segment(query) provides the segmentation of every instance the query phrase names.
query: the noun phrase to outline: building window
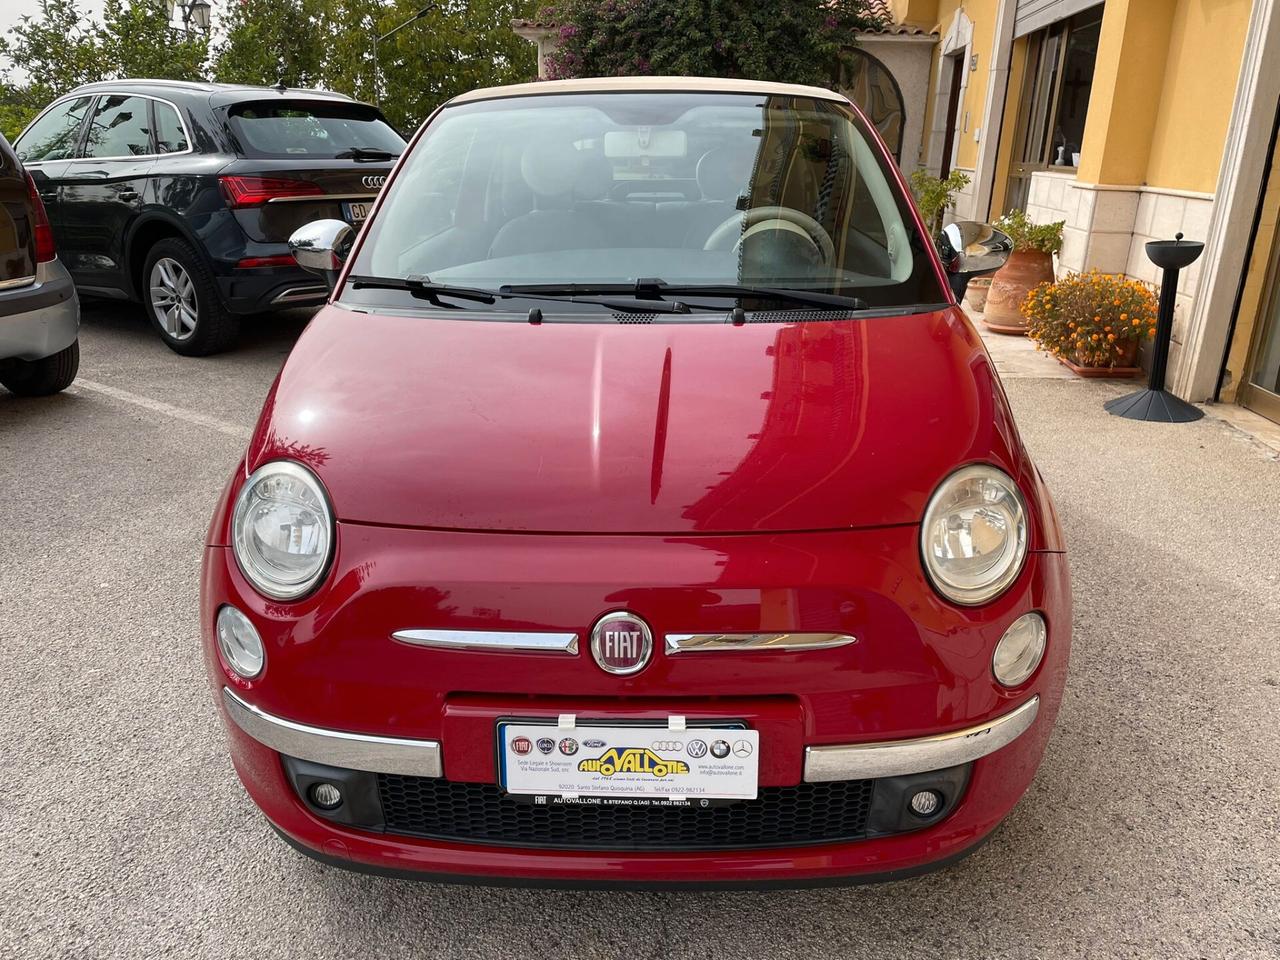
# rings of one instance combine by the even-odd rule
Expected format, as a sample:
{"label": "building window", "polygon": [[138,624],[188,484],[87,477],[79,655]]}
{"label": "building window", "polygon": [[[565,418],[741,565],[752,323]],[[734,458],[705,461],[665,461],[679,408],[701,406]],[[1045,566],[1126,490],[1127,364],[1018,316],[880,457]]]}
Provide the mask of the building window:
{"label": "building window", "polygon": [[905,115],[904,101],[896,80],[880,60],[860,49],[853,49],[848,63],[842,70],[841,91],[861,109],[876,128],[896,160],[900,163]]}
{"label": "building window", "polygon": [[1006,209],[1025,208],[1032,174],[1039,170],[1075,171],[1079,163],[1102,19],[1102,7],[1098,6],[1027,36],[1027,54],[1006,203]]}

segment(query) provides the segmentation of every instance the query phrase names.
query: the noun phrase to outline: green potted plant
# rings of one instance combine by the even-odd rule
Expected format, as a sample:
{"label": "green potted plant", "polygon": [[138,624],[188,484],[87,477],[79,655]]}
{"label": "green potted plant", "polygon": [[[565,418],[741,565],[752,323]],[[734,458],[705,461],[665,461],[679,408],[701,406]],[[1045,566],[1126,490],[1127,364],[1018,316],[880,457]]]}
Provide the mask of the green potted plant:
{"label": "green potted plant", "polygon": [[1055,283],[1043,283],[1029,292],[1022,303],[1021,313],[1027,324],[1027,335],[1036,342],[1037,348],[1046,350],[1079,375],[1085,377],[1132,377],[1142,373],[1136,362],[1140,343],[1154,335],[1157,309],[1156,297],[1149,286],[1121,275],[1104,274],[1095,270],[1082,274],[1072,274]]}
{"label": "green potted plant", "polygon": [[933,176],[923,169],[919,169],[910,173],[909,182],[922,217],[931,236],[937,236],[942,229],[944,212],[954,204],[956,194],[970,184],[970,177],[959,171],[953,171],[944,179]]}
{"label": "green potted plant", "polygon": [[1052,283],[1054,279],[1053,255],[1061,250],[1064,221],[1038,225],[1029,220],[1024,211],[1014,210],[998,219],[994,226],[1009,236],[1013,243],[1013,252],[1003,267],[993,276],[985,305],[984,322],[989,329],[999,333],[1022,335],[1026,333],[1026,322],[1020,310],[1029,292],[1043,283]]}

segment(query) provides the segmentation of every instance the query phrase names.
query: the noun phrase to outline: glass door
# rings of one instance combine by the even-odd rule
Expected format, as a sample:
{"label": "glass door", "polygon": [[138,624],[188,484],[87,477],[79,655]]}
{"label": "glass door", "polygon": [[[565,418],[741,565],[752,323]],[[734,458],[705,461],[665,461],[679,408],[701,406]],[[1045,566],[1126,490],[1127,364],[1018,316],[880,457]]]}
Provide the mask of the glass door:
{"label": "glass door", "polygon": [[1239,399],[1244,405],[1273,420],[1280,422],[1280,250],[1273,253],[1268,284],[1269,290],[1265,308],[1256,331],[1244,380],[1239,393]]}
{"label": "glass door", "polygon": [[1032,173],[1050,169],[1071,172],[1078,166],[1100,32],[1102,8],[1098,7],[1052,25],[1027,37],[1028,48],[1005,202],[1006,211],[1026,208]]}

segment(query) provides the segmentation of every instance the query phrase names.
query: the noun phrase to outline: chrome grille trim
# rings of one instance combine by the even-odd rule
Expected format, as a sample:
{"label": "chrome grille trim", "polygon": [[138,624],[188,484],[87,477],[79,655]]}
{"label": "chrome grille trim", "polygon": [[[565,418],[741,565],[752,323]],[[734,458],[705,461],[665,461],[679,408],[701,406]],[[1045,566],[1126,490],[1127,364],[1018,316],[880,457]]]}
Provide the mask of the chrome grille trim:
{"label": "chrome grille trim", "polygon": [[549,653],[576,655],[578,651],[578,635],[573,633],[420,629],[408,629],[394,632],[392,638],[413,645],[444,649],[478,651]]}
{"label": "chrome grille trim", "polygon": [[986,723],[942,734],[914,739],[860,744],[805,747],[804,778],[806,782],[840,781],[854,779],[872,779],[933,771],[971,762],[995,752],[1015,740],[1031,726],[1038,714],[1039,695],[1013,710]]}
{"label": "chrome grille trim", "polygon": [[229,718],[248,736],[277,752],[299,759],[345,768],[377,773],[394,773],[409,776],[442,777],[443,771],[439,741],[384,737],[329,730],[298,723],[274,716],[246,702],[228,688],[223,687],[223,705]]}
{"label": "chrome grille trim", "polygon": [[753,652],[779,650],[796,651],[828,649],[849,645],[857,642],[857,638],[851,635],[835,633],[743,633],[739,634],[666,634],[665,639],[666,654],[671,655],[688,652]]}

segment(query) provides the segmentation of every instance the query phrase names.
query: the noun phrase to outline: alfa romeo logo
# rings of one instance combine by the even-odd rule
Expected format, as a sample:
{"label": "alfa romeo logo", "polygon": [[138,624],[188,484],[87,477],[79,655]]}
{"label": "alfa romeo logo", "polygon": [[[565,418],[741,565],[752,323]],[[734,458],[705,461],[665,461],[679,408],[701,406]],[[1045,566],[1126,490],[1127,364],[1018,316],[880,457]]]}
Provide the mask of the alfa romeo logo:
{"label": "alfa romeo logo", "polygon": [[594,659],[603,670],[615,675],[624,676],[637,673],[649,662],[653,646],[652,635],[647,624],[636,615],[624,610],[604,615],[592,628],[590,644]]}

